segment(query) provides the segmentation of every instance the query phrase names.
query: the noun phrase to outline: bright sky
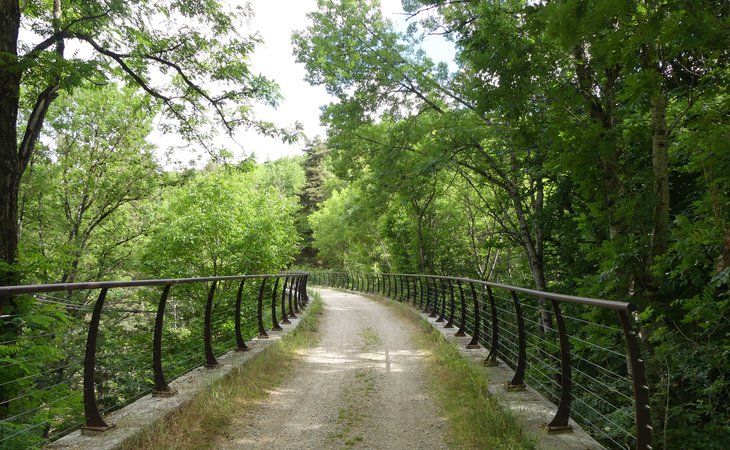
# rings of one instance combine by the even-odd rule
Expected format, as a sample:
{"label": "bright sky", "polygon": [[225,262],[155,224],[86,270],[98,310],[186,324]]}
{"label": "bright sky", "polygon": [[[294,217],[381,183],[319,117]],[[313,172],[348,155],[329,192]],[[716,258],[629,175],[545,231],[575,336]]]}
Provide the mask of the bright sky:
{"label": "bright sky", "polygon": [[[326,133],[319,120],[320,107],[329,103],[332,99],[321,86],[311,86],[304,80],[305,70],[303,66],[296,63],[292,52],[291,35],[293,31],[306,28],[310,22],[305,13],[316,10],[316,0],[291,0],[283,1],[261,0],[250,0],[254,13],[250,25],[252,30],[258,31],[264,41],[253,54],[251,64],[254,72],[259,72],[278,83],[284,99],[276,109],[260,105],[255,106],[254,113],[258,118],[272,122],[281,127],[291,126],[298,121],[303,124],[305,134],[310,139],[319,135],[324,138]],[[258,135],[254,132],[240,132],[235,136],[237,144],[223,137],[213,147],[224,146],[234,153],[237,159],[254,152],[259,162],[300,154],[305,143],[285,144],[279,140]],[[453,66],[453,46],[440,37],[429,37],[424,48],[433,59],[449,63]],[[400,29],[405,29],[406,24],[400,0],[381,0],[383,11]],[[185,162],[193,158],[192,154],[175,154],[173,158]],[[170,142],[169,138],[161,136],[157,143]]]}

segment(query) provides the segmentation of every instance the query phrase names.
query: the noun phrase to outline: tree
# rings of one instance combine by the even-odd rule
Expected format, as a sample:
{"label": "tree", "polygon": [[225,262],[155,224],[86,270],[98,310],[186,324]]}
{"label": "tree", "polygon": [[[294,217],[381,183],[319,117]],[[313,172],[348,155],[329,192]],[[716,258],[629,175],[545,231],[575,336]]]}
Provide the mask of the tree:
{"label": "tree", "polygon": [[[495,187],[507,200],[493,212],[504,219],[497,222],[524,248],[537,290],[545,290],[544,244],[545,236],[540,217],[544,204],[545,172],[541,167],[554,136],[540,131],[542,126],[540,102],[545,90],[536,82],[549,67],[546,58],[537,58],[527,63],[520,58],[535,45],[528,36],[517,32],[518,17],[497,15],[488,31],[497,33],[481,45],[494,45],[508,37],[511,44],[493,54],[494,58],[477,58],[475,46],[472,62],[465,50],[464,69],[460,75],[449,79],[445,65],[436,65],[421,52],[412,50],[408,43],[416,38],[399,36],[380,11],[379,3],[363,0],[343,1],[321,0],[318,11],[311,14],[313,25],[293,36],[298,60],[306,65],[310,82],[323,85],[339,100],[326,108],[323,118],[330,128],[330,145],[336,158],[339,152],[348,155],[340,160],[340,174],[357,166],[371,164],[373,157],[368,150],[387,148],[386,152],[418,152],[418,145],[429,147],[429,157],[462,168],[457,172],[469,180],[477,178]],[[397,125],[374,132],[368,128],[379,120],[391,121]],[[488,68],[498,71],[491,77],[502,82],[484,83],[484,71]],[[471,182],[475,190],[482,184]],[[392,131],[394,139],[387,138]]]}
{"label": "tree", "polygon": [[304,150],[305,157],[302,164],[304,169],[305,181],[303,188],[299,197],[302,208],[302,219],[299,225],[300,233],[303,238],[303,247],[299,257],[300,261],[305,264],[316,264],[317,250],[313,245],[312,230],[307,219],[312,215],[327,197],[325,186],[328,178],[332,176],[327,167],[327,159],[329,151],[325,144],[317,138],[306,146]]}
{"label": "tree", "polygon": [[254,178],[245,173],[238,173],[232,168],[224,168],[214,172],[200,174],[184,186],[174,188],[164,195],[164,200],[155,214],[154,219],[157,225],[150,230],[140,256],[140,266],[145,273],[160,277],[194,277],[203,274],[211,276],[275,272],[289,266],[298,247],[299,241],[294,225],[294,214],[296,210],[296,201],[294,197],[286,197],[273,187],[257,189]]}
{"label": "tree", "polygon": [[[121,1],[53,0],[52,5],[38,1],[1,0],[0,5],[0,184],[0,279],[3,284],[16,283],[19,275],[13,266],[17,256],[18,234],[18,194],[22,177],[33,155],[50,107],[61,91],[70,91],[88,81],[99,83],[119,78],[139,87],[162,105],[164,115],[176,121],[178,131],[190,139],[204,143],[213,131],[204,128],[207,123],[230,132],[241,125],[271,134],[278,133],[271,124],[257,121],[250,116],[250,102],[258,100],[274,104],[277,98],[275,85],[249,70],[247,58],[258,41],[257,36],[241,36],[238,29],[238,21],[250,15],[250,11],[242,8],[229,11],[216,1]],[[19,40],[21,30],[39,39],[33,43]],[[73,45],[86,50],[67,55],[66,45]],[[0,299],[0,312],[4,309],[5,299]],[[293,134],[283,133],[284,138],[294,138]]]}
{"label": "tree", "polygon": [[142,222],[135,219],[134,206],[139,207],[143,200],[149,197],[160,181],[151,145],[146,140],[154,113],[147,96],[137,94],[133,88],[119,89],[115,84],[103,87],[80,87],[74,96],[62,96],[50,109],[48,119],[49,136],[53,140],[49,149],[41,148],[31,160],[29,172],[24,179],[21,200],[20,258],[27,276],[31,276],[32,265],[40,265],[42,269],[35,272],[39,282],[74,282],[81,272],[89,279],[98,279],[109,275],[108,271],[118,264],[124,252],[117,257],[111,256],[142,235]]}

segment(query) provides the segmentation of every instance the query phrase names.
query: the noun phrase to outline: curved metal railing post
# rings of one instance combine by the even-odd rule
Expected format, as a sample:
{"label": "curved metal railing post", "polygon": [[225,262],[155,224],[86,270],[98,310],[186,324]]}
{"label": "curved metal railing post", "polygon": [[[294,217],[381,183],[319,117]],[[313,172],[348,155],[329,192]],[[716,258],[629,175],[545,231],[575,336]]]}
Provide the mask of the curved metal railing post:
{"label": "curved metal railing post", "polygon": [[264,325],[263,318],[263,300],[266,282],[267,282],[267,278],[262,278],[261,284],[259,289],[259,293],[257,301],[257,321],[259,333],[259,339],[264,339],[269,338]]}
{"label": "curved metal railing post", "polygon": [[309,294],[307,294],[307,284],[309,281],[309,274],[304,273],[306,274],[303,275],[304,279],[304,283],[302,287],[302,294],[304,297],[304,304],[307,305],[309,304]]}
{"label": "curved metal railing post", "polygon": [[466,308],[463,288],[461,280],[458,280],[458,284],[460,300],[460,316],[459,327],[455,335],[459,337],[466,336],[466,330],[465,332],[466,324]]}
{"label": "curved metal railing post", "polygon": [[164,321],[164,315],[167,301],[172,284],[166,284],[163,289],[158,306],[155,322],[153,341],[153,362],[154,388],[152,393],[153,397],[170,397],[176,393],[169,386],[164,376],[162,364],[162,336]]}
{"label": "curved metal railing post", "polygon": [[436,322],[443,322],[445,321],[446,311],[446,291],[444,288],[444,283],[443,279],[441,279],[439,285],[440,283],[441,291],[441,310]]}
{"label": "curved metal railing post", "polygon": [[467,349],[474,349],[482,347],[479,344],[481,319],[479,302],[474,283],[470,281],[470,288],[472,296],[473,301],[474,315],[474,328],[472,334],[472,339],[466,346]]}
{"label": "curved metal railing post", "polygon": [[292,280],[291,281],[289,287],[288,295],[289,311],[289,318],[297,318],[297,317],[294,311],[293,297],[294,285],[295,287],[297,277],[295,276],[290,279]]}
{"label": "curved metal railing post", "polygon": [[411,277],[407,275],[404,275],[404,276],[406,280],[406,303],[411,303]]}
{"label": "curved metal railing post", "polygon": [[490,304],[491,322],[491,340],[489,354],[482,363],[486,366],[494,366],[498,365],[497,358],[499,350],[499,326],[496,303],[490,286],[486,286],[486,288]]}
{"label": "curved metal railing post", "polygon": [[205,308],[204,327],[204,334],[205,356],[206,359],[205,368],[214,368],[220,366],[214,354],[212,346],[212,333],[211,328],[213,303],[217,281],[213,281],[209,290]]}
{"label": "curved metal railing post", "polygon": [[506,386],[508,390],[522,390],[525,388],[524,377],[526,366],[526,342],[524,324],[524,319],[520,302],[515,291],[510,291],[514,304],[517,323],[518,339],[518,356],[517,367],[513,378]]}
{"label": "curved metal railing post", "polygon": [[390,298],[391,298],[391,279],[389,274],[386,274],[385,277],[387,281],[387,297]]}
{"label": "curved metal railing post", "polygon": [[452,281],[450,277],[448,280],[450,298],[449,305],[449,311],[448,320],[444,328],[453,328],[454,326],[455,306],[454,289]]}
{"label": "curved metal railing post", "polygon": [[425,278],[426,288],[426,292],[425,307],[424,312],[428,312],[430,317],[433,312],[432,301],[434,294],[434,289],[431,285],[429,276]]}
{"label": "curved metal railing post", "polygon": [[278,285],[279,285],[280,279],[279,277],[276,277],[272,293],[271,302],[271,313],[272,327],[272,331],[280,331],[283,329],[278,322],[276,313]]}
{"label": "curved metal railing post", "polygon": [[85,423],[83,430],[94,431],[104,431],[114,426],[113,424],[107,424],[99,411],[96,399],[94,380],[96,360],[96,349],[101,315],[108,288],[103,288],[100,292],[99,296],[96,301],[89,326],[85,351],[84,365],[83,392],[84,403]]}
{"label": "curved metal railing post", "polygon": [[234,318],[235,336],[237,345],[236,352],[242,352],[247,351],[250,349],[246,344],[242,336],[241,323],[241,308],[243,295],[243,291],[245,283],[245,279],[242,279],[239,285],[236,297],[235,309],[234,314]]}
{"label": "curved metal railing post", "polygon": [[551,422],[546,425],[546,430],[550,433],[573,431],[569,423],[571,406],[572,384],[570,345],[568,338],[566,326],[558,302],[554,300],[551,300],[558,330],[561,355],[560,366],[561,364],[561,376],[560,380],[561,390],[560,402],[556,413]]}
{"label": "curved metal railing post", "polygon": [[[646,377],[644,361],[641,357],[639,348],[636,336],[637,334],[633,329],[629,315],[627,310],[618,310],[617,312],[623,330],[627,348],[629,364],[631,370],[631,374],[634,402],[636,429],[636,450],[651,449],[652,435],[652,431],[649,400],[649,387]],[[631,304],[629,310],[633,309]]]}
{"label": "curved metal railing post", "polygon": [[432,279],[433,283],[432,290],[432,309],[429,315],[429,317],[435,318],[438,317],[439,293],[436,279]]}
{"label": "curved metal railing post", "polygon": [[281,324],[289,324],[291,323],[288,318],[288,315],[286,311],[286,300],[287,286],[289,281],[289,277],[284,277],[284,283],[282,288],[281,303],[281,318],[282,316]]}
{"label": "curved metal railing post", "polygon": [[418,276],[418,281],[419,300],[418,304],[419,308],[423,308],[424,300],[423,281],[423,277]]}
{"label": "curved metal railing post", "polygon": [[303,310],[308,304],[308,297],[306,293],[307,279],[307,275],[302,275],[299,284],[298,295],[301,306]]}

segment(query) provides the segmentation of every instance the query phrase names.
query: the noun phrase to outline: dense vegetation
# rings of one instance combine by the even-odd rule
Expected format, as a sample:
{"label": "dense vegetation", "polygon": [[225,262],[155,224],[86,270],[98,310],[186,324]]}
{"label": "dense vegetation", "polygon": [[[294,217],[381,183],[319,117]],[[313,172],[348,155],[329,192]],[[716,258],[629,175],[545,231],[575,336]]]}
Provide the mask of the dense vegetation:
{"label": "dense vegetation", "polygon": [[[323,85],[338,99],[322,111],[329,139],[307,143],[302,157],[258,165],[252,157],[236,164],[209,146],[213,123],[229,131],[240,125],[293,140],[297,130],[280,130],[249,115],[251,101],[277,102],[276,86],[250,71],[245,59],[258,40],[238,34],[236,26],[250,11],[227,12],[215,2],[107,2],[73,1],[0,3],[0,176],[0,276],[4,283],[40,283],[274,272],[296,265],[338,269],[463,275],[556,291],[636,303],[652,387],[655,448],[720,448],[729,438],[730,362],[730,182],[729,3],[721,1],[460,1],[404,0],[410,19],[408,30],[398,33],[372,0],[320,0],[309,27],[293,35],[295,52],[311,83]],[[29,422],[37,439],[54,433],[47,421],[77,407],[78,364],[67,356],[81,347],[87,308],[96,299],[87,292],[55,298],[0,298],[0,394],[3,399],[24,398],[22,404],[0,403],[0,418],[9,418],[31,404],[51,404]],[[205,169],[164,171],[148,137],[156,117],[214,155]],[[431,34],[442,34],[456,45],[456,68],[432,61],[418,47]],[[150,323],[137,314],[109,325],[143,354]],[[192,290],[179,292],[180,322],[197,331],[193,310],[204,293]],[[153,308],[159,293],[141,292],[119,297],[129,311]],[[35,46],[17,44],[21,20],[43,40]],[[106,398],[129,400],[142,391],[107,385]],[[67,42],[85,42],[93,56],[63,51]],[[196,338],[183,327],[172,331],[183,343]],[[165,33],[153,27],[153,15],[171,26]],[[129,384],[145,385],[148,375],[130,375]],[[230,298],[236,286],[222,286],[220,296]],[[202,88],[209,79],[217,83],[211,92]],[[583,319],[599,322],[607,319],[588,315]]]}
{"label": "dense vegetation", "polygon": [[[297,58],[307,66],[309,82],[325,86],[338,99],[325,108],[322,118],[328,127],[333,172],[348,185],[336,191],[311,218],[314,240],[326,265],[354,270],[468,275],[542,289],[632,302],[638,305],[652,389],[655,447],[688,448],[721,448],[730,436],[728,421],[730,326],[728,284],[730,273],[730,100],[729,6],[727,2],[561,1],[403,1],[410,15],[410,27],[402,34],[382,14],[377,2],[366,0],[321,0],[309,27],[294,36]],[[417,48],[428,34],[442,34],[456,46],[456,71],[433,61]]]}

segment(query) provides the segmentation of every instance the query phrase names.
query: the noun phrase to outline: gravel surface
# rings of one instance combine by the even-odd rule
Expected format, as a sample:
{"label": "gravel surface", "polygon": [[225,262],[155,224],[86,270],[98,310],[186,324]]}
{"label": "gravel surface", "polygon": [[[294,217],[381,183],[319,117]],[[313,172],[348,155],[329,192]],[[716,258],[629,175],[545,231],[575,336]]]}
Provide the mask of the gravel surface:
{"label": "gravel surface", "polygon": [[325,449],[358,448],[391,449],[445,449],[444,435],[448,425],[432,401],[423,383],[424,355],[415,350],[409,339],[413,327],[395,316],[384,306],[355,294],[320,288],[325,307],[322,325],[322,338],[318,346],[300,354],[303,363],[293,376],[252,411],[238,416],[228,428],[222,431],[221,438],[212,444],[211,448],[280,449]]}

